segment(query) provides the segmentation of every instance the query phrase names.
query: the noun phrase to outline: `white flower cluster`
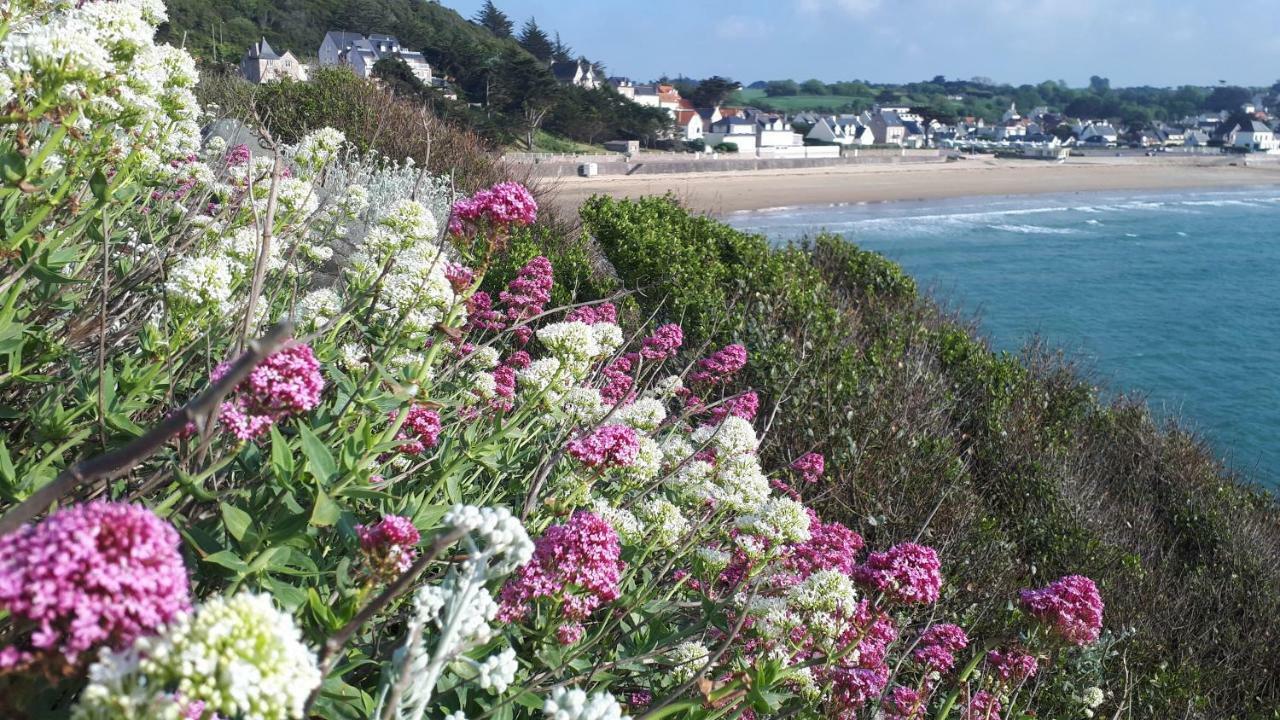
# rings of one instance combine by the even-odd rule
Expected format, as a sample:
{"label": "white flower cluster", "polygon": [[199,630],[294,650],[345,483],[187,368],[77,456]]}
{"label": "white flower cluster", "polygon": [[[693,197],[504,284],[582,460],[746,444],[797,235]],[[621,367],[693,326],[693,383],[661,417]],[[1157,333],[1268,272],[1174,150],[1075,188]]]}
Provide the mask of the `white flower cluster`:
{"label": "white flower cluster", "polygon": [[690,525],[678,506],[663,497],[651,497],[641,502],[637,508],[638,516],[648,525],[647,541],[661,548],[672,548],[680,543],[688,531]]}
{"label": "white flower cluster", "polygon": [[435,656],[447,659],[489,641],[496,634],[491,625],[498,608],[491,595],[474,584],[475,566],[465,562],[463,576],[451,573],[438,585],[426,585],[418,590],[414,598],[416,617],[422,622],[451,630],[440,634],[439,644],[435,649]]}
{"label": "white flower cluster", "polygon": [[758,439],[754,428],[748,420],[735,416],[727,416],[720,425],[704,425],[695,430],[692,436],[693,442],[699,446],[708,444],[722,455],[738,455],[756,452],[758,445]]}
{"label": "white flower cluster", "polygon": [[[183,51],[153,43],[155,28],[167,18],[162,0],[121,0],[91,3],[51,2],[4,3],[4,13],[8,32],[0,44],[0,105],[15,101],[37,106],[48,101],[69,117],[75,117],[74,106],[84,111],[75,123],[75,131],[60,139],[59,155],[66,157],[77,155],[77,147],[96,130],[111,127],[112,156],[123,157],[137,150],[149,171],[171,170],[170,161],[186,158],[198,148],[197,103],[191,89],[197,78],[193,59]],[[46,123],[40,133],[52,133],[59,123]],[[38,146],[43,136],[28,139]]]}
{"label": "white flower cluster", "polygon": [[614,415],[618,422],[628,425],[642,432],[652,432],[667,418],[667,411],[665,403],[656,398],[641,398],[632,403],[621,408]]}
{"label": "white flower cluster", "polygon": [[430,211],[416,201],[403,200],[370,232],[361,248],[350,260],[347,277],[356,284],[367,284],[379,276],[387,259],[392,256],[395,262],[383,280],[378,311],[389,323],[403,320],[405,329],[412,333],[429,333],[453,311],[455,325],[465,322],[462,299],[454,290],[445,273],[446,255],[434,242],[436,223]]}
{"label": "white flower cluster", "polygon": [[199,309],[207,308],[221,313],[226,310],[231,297],[234,278],[224,258],[212,255],[195,255],[181,259],[169,272],[165,288],[172,301],[180,306]]}
{"label": "white flower cluster", "polygon": [[575,424],[586,426],[594,425],[602,419],[608,412],[600,393],[597,389],[583,386],[575,386],[565,391],[560,401],[562,410]]}
{"label": "white flower cluster", "polygon": [[83,693],[75,717],[80,720],[114,717],[152,717],[148,715],[112,715],[112,711],[126,707],[142,712],[154,707],[172,713],[162,696],[206,703],[207,710],[223,716],[278,720],[301,718],[307,695],[322,682],[315,655],[304,643],[292,617],[276,609],[269,595],[242,593],[230,598],[215,597],[202,604],[193,615],[182,617],[161,636],[140,638],[127,653],[105,653],[90,672],[90,684]]}
{"label": "white flower cluster", "polygon": [[572,386],[573,377],[560,361],[553,357],[536,359],[526,367],[517,372],[517,380],[520,386],[527,391],[534,394],[543,394],[547,402],[556,402],[569,391]]}
{"label": "white flower cluster", "polygon": [[700,671],[709,656],[709,650],[700,642],[684,642],[674,648],[668,655],[673,667],[671,671],[672,680],[677,683],[683,683],[687,681]]}
{"label": "white flower cluster", "polygon": [[301,141],[290,150],[293,159],[300,169],[306,172],[315,172],[327,165],[345,145],[346,141],[345,135],[340,131],[329,127],[325,127],[307,134]]}
{"label": "white flower cluster", "polygon": [[803,504],[790,498],[782,497],[772,497],[765,502],[756,513],[740,516],[737,521],[737,525],[740,530],[756,534],[775,544],[801,543],[810,539],[810,518]]}
{"label": "white flower cluster", "polygon": [[645,538],[645,526],[636,517],[633,513],[625,508],[612,506],[608,501],[598,498],[592,502],[592,513],[598,516],[611,526],[623,543],[634,544],[643,542]]}
{"label": "white flower cluster", "polygon": [[608,691],[595,692],[589,695],[581,689],[559,687],[554,689],[544,704],[543,712],[551,720],[624,720],[620,704]]}
{"label": "white flower cluster", "polygon": [[479,507],[458,504],[454,506],[443,518],[444,525],[465,530],[475,539],[480,540],[475,544],[482,549],[488,558],[502,556],[502,562],[492,565],[496,572],[502,573],[523,565],[531,559],[534,547],[522,523],[505,507]]}
{"label": "white flower cluster", "polygon": [[508,647],[500,652],[495,654],[476,664],[475,668],[478,674],[477,682],[483,690],[496,694],[503,694],[514,681],[519,667],[516,658],[516,653],[512,648]]}
{"label": "white flower cluster", "polygon": [[304,296],[298,301],[295,311],[295,321],[300,328],[309,329],[319,328],[339,314],[343,305],[341,297],[333,290],[329,288],[322,288],[313,291]]}

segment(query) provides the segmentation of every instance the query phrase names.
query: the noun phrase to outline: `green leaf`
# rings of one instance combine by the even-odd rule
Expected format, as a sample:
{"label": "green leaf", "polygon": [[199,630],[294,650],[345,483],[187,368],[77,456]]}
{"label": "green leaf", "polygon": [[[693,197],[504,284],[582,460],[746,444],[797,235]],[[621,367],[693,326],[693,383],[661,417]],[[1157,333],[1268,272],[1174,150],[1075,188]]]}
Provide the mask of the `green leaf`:
{"label": "green leaf", "polygon": [[271,465],[276,478],[280,480],[286,480],[292,476],[295,466],[292,449],[274,423],[270,428],[271,438]]}
{"label": "green leaf", "polygon": [[337,465],[331,452],[307,426],[301,424],[298,429],[302,439],[302,450],[307,459],[308,468],[315,479],[323,485],[332,480],[337,474]]}
{"label": "green leaf", "polygon": [[90,187],[93,194],[99,201],[105,201],[107,196],[108,186],[108,181],[100,168],[94,172],[90,179]]}
{"label": "green leaf", "polygon": [[221,503],[220,508],[224,524],[229,534],[237,541],[241,541],[246,531],[252,524],[252,520],[249,514],[242,510],[228,503]]}
{"label": "green leaf", "polygon": [[240,557],[230,550],[224,550],[212,554],[204,558],[204,561],[224,567],[233,571],[240,575],[246,574],[248,570],[248,566]]}
{"label": "green leaf", "polygon": [[318,491],[308,524],[319,527],[331,526],[336,523],[341,516],[341,508],[323,491]]}

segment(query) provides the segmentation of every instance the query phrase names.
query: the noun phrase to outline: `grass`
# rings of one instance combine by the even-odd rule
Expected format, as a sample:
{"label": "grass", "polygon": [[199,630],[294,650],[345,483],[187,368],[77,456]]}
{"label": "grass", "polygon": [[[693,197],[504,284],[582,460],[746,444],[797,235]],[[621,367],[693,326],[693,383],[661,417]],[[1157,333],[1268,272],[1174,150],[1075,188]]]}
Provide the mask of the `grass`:
{"label": "grass", "polygon": [[542,130],[538,130],[535,135],[533,152],[564,154],[584,153],[589,154],[599,154],[605,152],[602,146],[590,145],[552,134]]}
{"label": "grass", "polygon": [[759,107],[789,112],[835,110],[861,109],[867,106],[869,101],[866,97],[835,95],[803,95],[776,97],[768,97],[762,89],[745,89],[738,92],[743,103]]}

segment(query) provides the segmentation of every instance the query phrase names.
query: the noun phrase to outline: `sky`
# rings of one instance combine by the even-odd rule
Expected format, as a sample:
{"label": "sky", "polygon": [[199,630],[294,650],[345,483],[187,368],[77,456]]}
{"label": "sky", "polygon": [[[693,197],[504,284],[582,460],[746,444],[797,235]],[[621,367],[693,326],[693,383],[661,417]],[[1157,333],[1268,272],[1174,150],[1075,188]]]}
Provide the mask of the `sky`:
{"label": "sky", "polygon": [[[628,0],[494,0],[519,25],[533,15],[544,30],[557,32],[578,53],[605,64],[610,75],[624,75],[638,81],[681,75],[696,78],[719,74],[745,83],[774,79],[862,80],[892,82],[928,80],[937,75],[960,79],[982,76],[1015,84],[1065,79],[1072,86],[1085,85],[1092,74],[1111,78],[1112,86],[1214,84],[1270,85],[1280,79],[1280,0],[978,0]],[[471,18],[484,0],[441,0]]]}

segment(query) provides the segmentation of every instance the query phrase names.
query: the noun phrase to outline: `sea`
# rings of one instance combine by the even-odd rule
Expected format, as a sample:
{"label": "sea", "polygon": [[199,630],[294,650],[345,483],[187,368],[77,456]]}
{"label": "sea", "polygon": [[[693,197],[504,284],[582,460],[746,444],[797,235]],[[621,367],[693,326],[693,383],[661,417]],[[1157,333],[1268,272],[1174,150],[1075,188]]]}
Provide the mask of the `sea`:
{"label": "sea", "polygon": [[1280,186],[1228,190],[1083,193],[794,207],[731,214],[724,219],[734,227],[764,234],[778,244],[826,230],[896,260],[939,300],[963,315],[977,318],[995,348],[1017,352],[1037,335],[1079,361],[1105,393],[1135,393],[1145,396],[1159,417],[1177,419],[1205,439],[1220,457],[1247,479],[1280,489]]}

